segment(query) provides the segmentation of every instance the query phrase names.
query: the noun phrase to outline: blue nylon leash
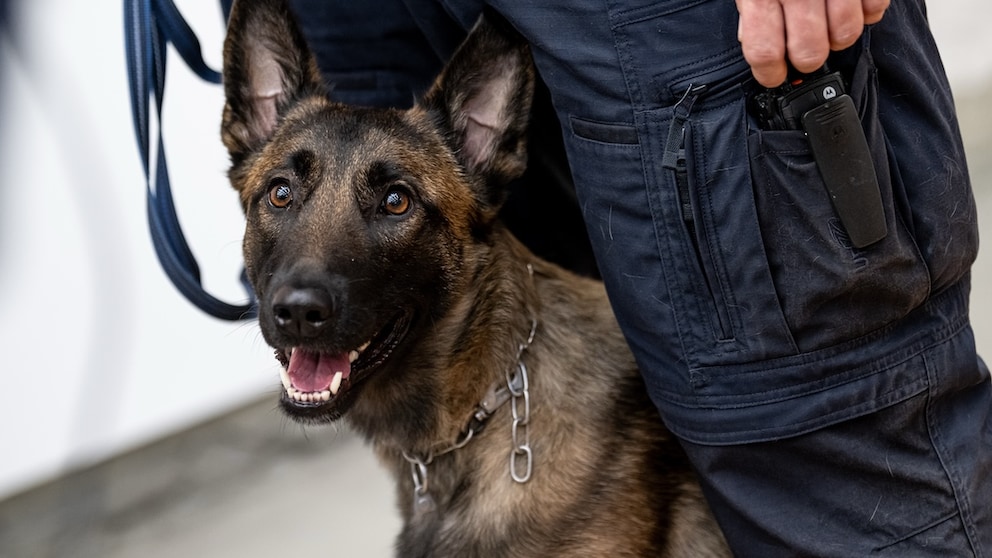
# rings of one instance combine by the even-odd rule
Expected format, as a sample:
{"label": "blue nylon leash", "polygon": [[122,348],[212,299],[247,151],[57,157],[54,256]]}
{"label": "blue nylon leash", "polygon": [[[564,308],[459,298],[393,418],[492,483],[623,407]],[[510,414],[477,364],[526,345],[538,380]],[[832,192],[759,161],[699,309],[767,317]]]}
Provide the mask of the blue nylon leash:
{"label": "blue nylon leash", "polygon": [[[226,303],[209,294],[202,286],[199,267],[185,239],[177,217],[170,186],[162,137],[161,122],[166,66],[167,43],[172,43],[184,61],[200,78],[212,83],[221,83],[221,74],[207,66],[202,57],[199,41],[171,0],[124,0],[125,46],[133,123],[146,181],[148,222],[154,247],[161,266],[180,293],[196,306],[213,317],[231,321],[252,318],[256,316],[256,304],[253,292],[243,271],[241,279],[248,293],[248,303],[241,305]],[[150,170],[150,105],[153,93],[158,127],[154,182]]]}

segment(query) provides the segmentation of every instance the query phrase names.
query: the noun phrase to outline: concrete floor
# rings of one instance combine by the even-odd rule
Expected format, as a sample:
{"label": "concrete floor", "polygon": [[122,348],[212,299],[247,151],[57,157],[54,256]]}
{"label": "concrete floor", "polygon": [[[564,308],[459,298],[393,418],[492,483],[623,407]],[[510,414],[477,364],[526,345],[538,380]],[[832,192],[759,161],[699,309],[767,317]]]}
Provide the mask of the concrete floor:
{"label": "concrete floor", "polygon": [[[199,556],[269,557],[297,553],[355,558],[391,556],[392,540],[399,527],[391,484],[366,447],[348,431],[328,427],[303,429],[278,413],[273,396],[222,418],[97,466],[0,502],[0,556],[8,558],[167,558]],[[979,207],[983,238],[992,238],[992,112],[987,107],[992,98],[992,84],[970,89],[969,96],[958,101]],[[992,356],[992,294],[982,287],[992,279],[992,259],[986,247],[975,267],[972,313],[980,350]]]}
{"label": "concrete floor", "polygon": [[293,552],[357,558],[391,556],[392,538],[400,526],[392,505],[394,490],[368,449],[348,431],[331,427],[304,429],[281,416],[272,397],[258,403],[204,425],[0,503],[0,556],[11,558],[78,558],[271,557]]}

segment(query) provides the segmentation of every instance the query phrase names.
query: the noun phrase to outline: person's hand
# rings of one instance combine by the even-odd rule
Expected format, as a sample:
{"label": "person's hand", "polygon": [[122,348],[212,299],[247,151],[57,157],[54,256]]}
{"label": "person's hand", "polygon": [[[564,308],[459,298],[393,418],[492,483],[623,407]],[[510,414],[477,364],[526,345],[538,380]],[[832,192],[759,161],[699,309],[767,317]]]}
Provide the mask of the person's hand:
{"label": "person's hand", "polygon": [[765,87],[776,87],[785,81],[787,74],[786,57],[798,71],[805,73],[812,72],[824,64],[831,50],[841,50],[854,44],[863,32],[864,25],[878,22],[889,5],[889,0],[735,0],[740,17],[738,36],[745,58],[750,65],[755,79]]}

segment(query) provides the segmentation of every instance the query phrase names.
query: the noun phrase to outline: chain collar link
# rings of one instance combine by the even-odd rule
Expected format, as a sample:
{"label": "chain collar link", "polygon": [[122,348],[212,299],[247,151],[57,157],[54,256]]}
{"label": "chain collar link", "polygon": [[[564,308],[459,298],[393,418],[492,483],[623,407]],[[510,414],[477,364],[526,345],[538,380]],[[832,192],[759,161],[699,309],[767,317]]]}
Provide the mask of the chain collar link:
{"label": "chain collar link", "polygon": [[[526,342],[519,346],[517,356],[517,373],[511,375],[510,371],[506,371],[506,384],[511,396],[512,424],[511,428],[513,447],[510,454],[509,465],[511,479],[520,484],[528,482],[532,474],[533,466],[533,454],[530,444],[529,426],[530,412],[529,382],[527,368],[522,359],[522,355],[532,342],[536,332],[537,322],[533,319],[531,331]],[[522,459],[522,463],[517,459]]]}

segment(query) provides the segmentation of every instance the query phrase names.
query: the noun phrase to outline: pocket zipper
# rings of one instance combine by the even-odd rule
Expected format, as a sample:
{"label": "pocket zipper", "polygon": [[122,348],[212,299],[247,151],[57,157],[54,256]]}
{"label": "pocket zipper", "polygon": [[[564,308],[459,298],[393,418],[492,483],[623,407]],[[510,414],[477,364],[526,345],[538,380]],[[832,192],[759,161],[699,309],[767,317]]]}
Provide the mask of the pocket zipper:
{"label": "pocket zipper", "polygon": [[669,130],[661,166],[674,172],[682,220],[694,251],[697,264],[713,303],[719,327],[719,340],[733,339],[733,334],[729,312],[721,302],[723,298],[719,290],[719,286],[707,271],[704,254],[697,231],[688,175],[686,144],[686,127],[694,102],[710,88],[706,85],[694,85],[690,84],[681,98],[673,108],[674,114]]}
{"label": "pocket zipper", "polygon": [[662,162],[663,168],[675,171],[683,220],[690,229],[694,239],[694,221],[688,184],[686,154],[685,146],[686,124],[694,102],[707,90],[708,86],[704,85],[695,86],[690,84],[682,97],[674,107],[674,115],[669,130]]}

